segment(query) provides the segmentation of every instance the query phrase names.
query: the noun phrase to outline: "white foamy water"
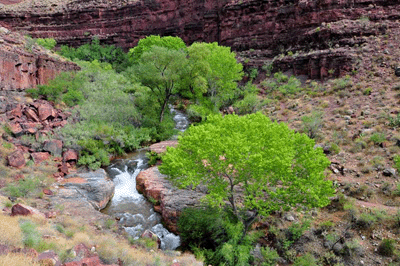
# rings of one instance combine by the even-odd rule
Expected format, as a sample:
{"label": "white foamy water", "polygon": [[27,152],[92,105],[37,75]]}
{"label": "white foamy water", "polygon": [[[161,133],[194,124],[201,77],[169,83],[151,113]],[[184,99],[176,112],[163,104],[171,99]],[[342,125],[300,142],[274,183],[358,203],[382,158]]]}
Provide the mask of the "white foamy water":
{"label": "white foamy water", "polygon": [[[161,239],[161,249],[176,249],[180,244],[180,238],[163,227],[160,214],[155,212],[152,205],[148,202],[142,194],[138,193],[136,186],[136,177],[145,166],[143,158],[139,158],[134,161],[130,160],[122,161],[124,163],[118,167],[111,167],[111,169],[117,173],[114,177],[115,190],[114,195],[106,212],[107,213],[116,217],[119,218],[119,225],[123,227],[125,231],[135,239],[139,238],[145,230],[151,230]],[[138,162],[135,168],[132,167],[129,169],[128,165],[132,165],[132,162]]]}
{"label": "white foamy water", "polygon": [[143,159],[138,159],[137,162],[138,163],[137,168],[133,174],[130,174],[127,169],[127,166],[125,166],[125,171],[123,172],[117,168],[111,168],[114,170],[119,172],[120,174],[116,175],[114,179],[115,189],[114,196],[111,202],[117,202],[128,198],[134,201],[139,202],[145,200],[144,196],[139,193],[136,188],[136,176],[140,173],[141,169],[140,168],[143,164]]}

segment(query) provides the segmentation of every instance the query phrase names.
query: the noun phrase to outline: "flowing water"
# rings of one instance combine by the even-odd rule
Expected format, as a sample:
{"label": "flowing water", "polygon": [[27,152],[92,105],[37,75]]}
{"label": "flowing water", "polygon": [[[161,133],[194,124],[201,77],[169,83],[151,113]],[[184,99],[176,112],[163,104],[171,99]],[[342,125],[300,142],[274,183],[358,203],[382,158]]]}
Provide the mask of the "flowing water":
{"label": "flowing water", "polygon": [[[180,238],[163,227],[160,214],[155,212],[151,203],[147,201],[145,197],[136,190],[136,177],[140,171],[147,168],[147,160],[145,157],[145,149],[132,155],[130,159],[115,159],[107,169],[109,176],[113,179],[115,186],[115,191],[114,196],[103,212],[119,219],[119,225],[124,227],[125,231],[130,234],[133,238],[138,239],[145,230],[149,230],[157,234],[161,241],[161,249],[176,249],[180,244]],[[183,132],[189,125],[189,121],[185,115],[171,107],[171,111],[174,115],[174,119],[177,129]]]}

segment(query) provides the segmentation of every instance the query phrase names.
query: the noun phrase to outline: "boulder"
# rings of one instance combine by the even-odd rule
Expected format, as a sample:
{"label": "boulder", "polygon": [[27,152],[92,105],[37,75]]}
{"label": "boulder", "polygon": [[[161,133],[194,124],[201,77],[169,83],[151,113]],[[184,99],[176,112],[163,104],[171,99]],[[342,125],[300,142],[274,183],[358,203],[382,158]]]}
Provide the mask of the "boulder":
{"label": "boulder", "polygon": [[69,149],[63,153],[63,161],[66,162],[70,162],[68,163],[74,162],[76,163],[78,159],[78,152],[74,150],[70,149]]}
{"label": "boulder", "polygon": [[26,163],[25,159],[24,154],[22,151],[18,150],[14,152],[7,157],[8,158],[8,162],[10,166],[18,168],[22,168]]}
{"label": "boulder", "polygon": [[45,217],[45,215],[38,210],[32,207],[22,204],[18,203],[13,206],[11,210],[11,216],[15,216],[19,215],[24,216],[33,215],[37,215],[43,217]]}
{"label": "boulder", "polygon": [[47,152],[34,152],[36,153],[31,153],[31,156],[33,160],[36,163],[34,164],[38,164],[44,161],[49,159],[50,158],[50,154]]}
{"label": "boulder", "polygon": [[161,245],[161,240],[156,233],[153,232],[149,230],[146,230],[142,233],[141,238],[148,238],[157,242],[158,246],[159,249]]}
{"label": "boulder", "polygon": [[169,141],[164,141],[157,143],[154,144],[149,147],[150,151],[155,152],[158,154],[163,153],[165,152],[167,147],[175,147],[178,143],[178,141],[176,140],[167,140]]}
{"label": "boulder", "polygon": [[[90,250],[85,244],[81,243],[81,244],[76,245],[73,249],[76,255],[73,262],[67,262],[62,265],[64,266],[106,266],[104,263],[103,265],[101,260],[100,260],[98,255]],[[112,264],[111,266],[115,265],[116,266],[118,265]]]}
{"label": "boulder", "polygon": [[50,250],[51,251],[46,251],[39,254],[37,260],[40,264],[40,265],[53,266],[61,266],[61,263],[59,259],[57,254],[54,251]]}
{"label": "boulder", "polygon": [[23,134],[23,130],[20,124],[18,123],[10,123],[9,122],[8,127],[13,135],[16,137],[18,137],[22,135]]}
{"label": "boulder", "polygon": [[171,182],[166,179],[166,176],[160,173],[157,167],[152,167],[140,172],[136,179],[136,187],[138,191],[142,193],[145,197],[150,198],[150,197],[160,203],[160,208],[155,208],[155,210],[160,212],[167,228],[174,233],[178,233],[177,224],[180,214],[185,207],[196,207],[199,203],[201,198],[205,195],[203,192],[185,189],[179,189],[172,185]]}
{"label": "boulder", "polygon": [[48,140],[50,141],[46,141],[44,144],[43,150],[50,152],[52,155],[57,157],[61,156],[63,144],[64,143],[60,140]]}
{"label": "boulder", "polygon": [[24,123],[20,123],[21,126],[25,133],[31,134],[35,134],[39,129],[43,128],[42,124],[41,123],[33,122],[26,122]]}
{"label": "boulder", "polygon": [[78,198],[83,198],[92,205],[95,209],[100,210],[104,208],[112,197],[113,196],[115,187],[113,182],[109,179],[106,173],[103,169],[99,169],[93,172],[73,174],[66,176],[63,183],[65,189],[69,189],[71,192],[75,191]]}
{"label": "boulder", "polygon": [[28,108],[26,109],[25,109],[24,113],[26,117],[30,120],[34,121],[35,122],[40,122],[40,121],[35,111],[29,108]]}
{"label": "boulder", "polygon": [[38,114],[41,121],[42,121],[46,120],[50,118],[54,118],[57,116],[57,112],[56,111],[50,104],[41,104],[38,108]]}

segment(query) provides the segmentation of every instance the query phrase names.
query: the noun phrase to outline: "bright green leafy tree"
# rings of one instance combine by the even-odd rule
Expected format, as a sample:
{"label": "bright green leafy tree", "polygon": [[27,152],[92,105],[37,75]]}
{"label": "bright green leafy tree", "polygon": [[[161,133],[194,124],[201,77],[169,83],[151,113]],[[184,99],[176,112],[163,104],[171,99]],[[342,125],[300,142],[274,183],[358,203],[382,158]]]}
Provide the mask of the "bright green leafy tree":
{"label": "bright green leafy tree", "polygon": [[186,53],[181,50],[175,50],[157,46],[153,46],[147,51],[143,53],[137,65],[133,67],[133,72],[135,77],[141,84],[149,89],[151,95],[157,100],[159,109],[159,123],[163,121],[164,114],[172,95],[178,92],[181,87],[180,84],[183,77],[184,70],[187,64],[187,60]]}
{"label": "bright green leafy tree", "polygon": [[157,46],[166,48],[172,50],[179,50],[183,49],[184,50],[186,49],[186,45],[181,38],[177,37],[169,36],[160,37],[159,35],[150,35],[145,38],[140,40],[137,45],[134,48],[130,49],[128,54],[134,62],[138,62],[144,53],[149,51],[153,46]]}
{"label": "bright green leafy tree", "polygon": [[198,93],[204,93],[202,94],[208,98],[202,98],[203,102],[206,99],[210,102],[212,106],[218,110],[222,106],[227,104],[230,100],[234,99],[238,91],[237,82],[241,80],[243,76],[243,68],[242,64],[238,63],[236,59],[236,54],[231,51],[230,47],[220,46],[215,42],[213,43],[193,43],[188,49],[189,58],[191,63],[190,74],[186,76],[189,78],[190,86]]}
{"label": "bright green leafy tree", "polygon": [[213,206],[224,206],[228,203],[233,213],[242,224],[243,238],[247,233],[250,225],[259,214],[265,216],[274,211],[283,210],[288,210],[292,207],[300,205],[311,207],[323,207],[330,203],[329,197],[334,193],[332,182],[325,180],[324,171],[330,163],[320,148],[314,148],[315,142],[304,134],[296,133],[283,123],[271,122],[269,118],[260,113],[243,116],[231,115],[224,116],[218,115],[210,116],[204,124],[190,127],[180,139],[177,148],[170,148],[162,158],[163,163],[159,168],[162,173],[167,174],[176,185],[183,188],[189,186],[195,187],[200,184],[207,185],[208,191],[206,198],[207,202]]}

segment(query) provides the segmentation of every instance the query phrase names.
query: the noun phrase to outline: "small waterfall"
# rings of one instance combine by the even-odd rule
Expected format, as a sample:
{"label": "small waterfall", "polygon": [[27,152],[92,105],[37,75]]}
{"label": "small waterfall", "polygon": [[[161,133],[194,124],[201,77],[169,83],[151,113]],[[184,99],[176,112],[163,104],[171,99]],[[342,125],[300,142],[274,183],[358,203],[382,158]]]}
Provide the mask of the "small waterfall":
{"label": "small waterfall", "polygon": [[[173,250],[180,246],[180,237],[168,231],[161,223],[161,216],[155,212],[152,204],[148,202],[144,196],[137,191],[136,186],[136,178],[140,171],[147,168],[147,164],[144,151],[137,153],[131,160],[125,160],[121,159],[113,161],[112,165],[106,169],[115,184],[115,189],[114,196],[107,207],[103,212],[119,219],[119,225],[123,226],[126,232],[137,240],[145,230],[150,230],[156,234],[161,239],[161,249],[166,250]],[[170,112],[174,114],[175,128],[182,132],[186,130],[190,123],[187,117],[181,112],[176,110],[170,105]]]}
{"label": "small waterfall", "polygon": [[179,236],[173,234],[163,227],[160,214],[156,213],[151,203],[148,202],[144,196],[137,191],[136,186],[136,177],[142,169],[146,169],[147,165],[145,162],[144,153],[138,155],[138,158],[131,160],[117,160],[107,169],[115,184],[115,191],[114,196],[107,207],[104,212],[119,219],[119,225],[124,227],[125,231],[135,239],[139,238],[145,230],[150,230],[156,234],[161,239],[161,249],[176,249],[180,244]]}

